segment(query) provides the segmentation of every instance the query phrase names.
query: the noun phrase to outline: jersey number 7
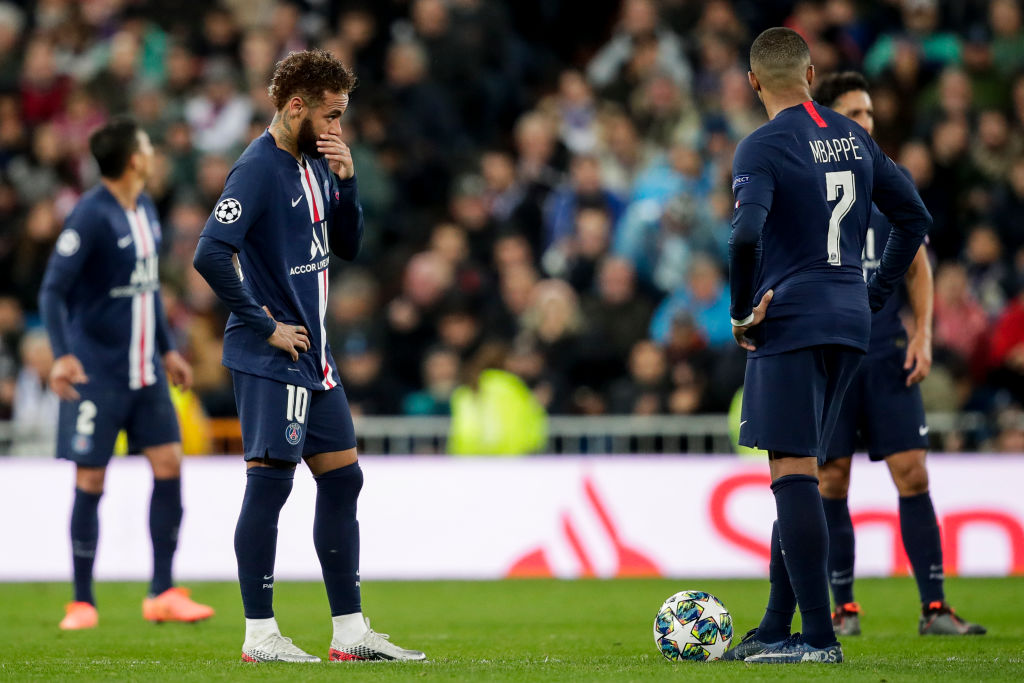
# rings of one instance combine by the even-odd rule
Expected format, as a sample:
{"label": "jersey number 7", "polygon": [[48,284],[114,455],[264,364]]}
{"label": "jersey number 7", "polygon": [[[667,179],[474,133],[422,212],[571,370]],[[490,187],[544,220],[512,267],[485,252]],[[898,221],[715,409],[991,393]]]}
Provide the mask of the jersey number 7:
{"label": "jersey number 7", "polygon": [[[838,201],[831,213],[827,237],[827,260],[830,265],[841,266],[840,245],[840,223],[849,211],[856,199],[854,175],[851,170],[826,172],[825,177],[828,201]],[[840,188],[842,192],[841,196],[837,195]]]}

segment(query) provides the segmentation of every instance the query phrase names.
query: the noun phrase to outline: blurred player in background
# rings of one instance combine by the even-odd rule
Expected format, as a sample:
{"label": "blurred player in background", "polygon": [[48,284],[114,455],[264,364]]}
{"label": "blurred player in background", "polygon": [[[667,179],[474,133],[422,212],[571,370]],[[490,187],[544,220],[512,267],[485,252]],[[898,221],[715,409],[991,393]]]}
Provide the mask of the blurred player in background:
{"label": "blurred player in background", "polygon": [[194,259],[195,266],[231,311],[225,337],[223,363],[231,369],[247,464],[247,485],[234,539],[246,625],[242,657],[246,661],[319,662],[281,635],[272,610],[278,515],[291,490],[296,464],[304,460],[315,478],[317,494],[313,534],[334,621],[329,660],[423,660],[423,652],[399,648],[371,629],[361,612],[357,499],[363,483],[351,414],[325,334],[330,251],[345,260],[354,260],[362,243],[363,221],[351,151],[342,141],[340,122],[356,80],[350,69],[326,52],[314,50],[292,53],[277,65],[268,91],[278,110],[268,130],[250,144],[229,173],[224,190],[201,236]]}
{"label": "blurred player in background", "polygon": [[[898,492],[901,536],[918,585],[922,609],[919,625],[920,634],[985,634],[985,628],[962,619],[945,603],[942,549],[939,528],[929,492],[929,479],[925,463],[928,430],[919,384],[930,372],[933,301],[933,279],[927,252],[922,244],[906,276],[907,297],[901,288],[873,315],[869,351],[848,389],[824,464],[820,468],[820,487],[829,533],[829,577],[836,606],[832,619],[837,635],[860,634],[860,608],[853,596],[855,540],[847,499],[852,455],[857,445],[866,445],[871,461],[886,461]],[[866,80],[857,72],[844,72],[823,78],[816,92],[818,102],[859,123],[870,135],[874,130],[873,107]],[[890,222],[873,205],[862,257],[863,276],[869,280],[876,270],[891,230]],[[899,316],[907,298],[914,317],[914,334],[909,339]]]}
{"label": "blurred player in background", "polygon": [[[738,144],[733,163],[735,208],[730,246],[731,313],[734,337],[748,353],[740,428],[740,444],[767,449],[778,518],[772,532],[769,604],[759,627],[750,631],[726,658],[762,663],[841,662],[844,657],[830,618],[827,568],[828,534],[818,485],[817,466],[825,454],[844,394],[868,346],[871,310],[880,309],[908,269],[932,220],[911,183],[859,125],[811,101],[809,90],[815,74],[806,42],[792,30],[773,27],[759,35],[750,48],[750,83],[765,105],[770,121]],[[873,199],[892,221],[893,231],[876,273],[865,288],[860,262]],[[790,635],[796,604],[800,605],[803,634]]]}
{"label": "blurred player in background", "polygon": [[154,476],[149,522],[153,548],[153,576],[142,616],[150,621],[196,621],[213,616],[213,609],[190,600],[187,590],[172,586],[172,566],[182,514],[180,471],[182,454],[178,422],[169,394],[167,374],[175,384],[186,390],[193,380],[190,366],[174,348],[161,302],[158,261],[161,232],[156,207],[143,191],[155,155],[148,135],[130,119],[116,118],[92,134],[89,143],[103,182],[85,194],[67,219],[48,264],[40,294],[40,308],[55,356],[49,384],[60,399],[57,456],[76,463],[76,491],[70,520],[75,594],[60,625],[62,629],[92,628],[99,623],[91,581],[98,537],[98,506],[104,487],[105,474],[119,430],[126,429],[131,452],[142,452],[150,462]]}

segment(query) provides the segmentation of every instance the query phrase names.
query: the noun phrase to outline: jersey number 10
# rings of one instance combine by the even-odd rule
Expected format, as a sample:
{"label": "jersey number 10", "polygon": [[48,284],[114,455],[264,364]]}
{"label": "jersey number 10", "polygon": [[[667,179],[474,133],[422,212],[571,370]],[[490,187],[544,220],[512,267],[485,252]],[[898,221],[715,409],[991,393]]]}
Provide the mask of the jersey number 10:
{"label": "jersey number 10", "polygon": [[286,420],[290,422],[294,421],[304,425],[309,401],[309,393],[306,388],[293,385],[286,385],[287,395]]}
{"label": "jersey number 10", "polygon": [[[840,223],[849,211],[856,199],[854,175],[851,170],[826,172],[825,177],[828,202],[838,200],[831,213],[827,237],[827,260],[830,265],[841,266],[840,235]],[[839,189],[843,191],[839,197]]]}

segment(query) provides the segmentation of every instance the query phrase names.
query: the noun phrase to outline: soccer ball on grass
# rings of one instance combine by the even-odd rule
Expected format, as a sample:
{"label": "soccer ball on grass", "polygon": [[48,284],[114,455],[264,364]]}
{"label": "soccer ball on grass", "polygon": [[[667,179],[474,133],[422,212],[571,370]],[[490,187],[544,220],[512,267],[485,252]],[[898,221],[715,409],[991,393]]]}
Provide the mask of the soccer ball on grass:
{"label": "soccer ball on grass", "polygon": [[733,629],[732,617],[721,601],[711,594],[700,591],[680,591],[664,601],[655,618],[653,631],[656,644],[663,656],[672,661],[711,661],[720,659],[731,644]]}

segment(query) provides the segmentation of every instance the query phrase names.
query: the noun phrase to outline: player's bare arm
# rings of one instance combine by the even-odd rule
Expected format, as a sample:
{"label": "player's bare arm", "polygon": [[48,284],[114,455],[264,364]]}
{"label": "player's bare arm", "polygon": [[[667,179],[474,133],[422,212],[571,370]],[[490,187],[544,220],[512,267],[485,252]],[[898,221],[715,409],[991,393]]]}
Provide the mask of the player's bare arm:
{"label": "player's bare arm", "polygon": [[[310,347],[309,334],[305,327],[289,325],[276,321],[276,329],[266,341],[272,346],[288,353],[293,361],[297,361],[300,353],[308,351]],[[264,305],[263,309],[270,318],[274,319],[268,308]]]}
{"label": "player's bare arm", "polygon": [[72,354],[67,354],[55,360],[49,378],[49,386],[60,399],[68,401],[78,400],[80,395],[73,385],[87,383],[89,380],[79,359]]}
{"label": "player's bare arm", "polygon": [[170,350],[163,355],[163,362],[172,384],[184,391],[188,390],[192,387],[193,375],[192,370],[190,365],[178,351],[174,350]]}
{"label": "player's bare arm", "polygon": [[928,376],[932,362],[933,275],[925,247],[922,244],[905,277],[911,309],[913,313],[915,322],[913,336],[909,339],[904,369],[911,371],[906,380],[907,387],[920,382]]}
{"label": "player's bare arm", "polygon": [[761,323],[765,318],[767,306],[771,301],[774,294],[773,290],[768,290],[762,297],[758,305],[754,307],[748,322],[742,325],[733,325],[732,328],[734,337],[738,345],[748,351],[754,351],[756,347],[752,340],[746,336],[747,331],[753,327]]}

